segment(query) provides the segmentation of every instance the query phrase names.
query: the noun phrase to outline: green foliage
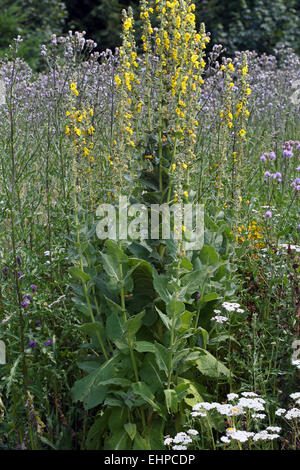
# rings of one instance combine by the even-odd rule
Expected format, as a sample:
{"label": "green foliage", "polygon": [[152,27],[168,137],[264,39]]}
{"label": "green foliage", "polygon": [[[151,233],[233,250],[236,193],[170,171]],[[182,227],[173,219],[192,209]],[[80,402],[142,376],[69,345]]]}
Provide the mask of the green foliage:
{"label": "green foliage", "polygon": [[275,48],[286,46],[291,47],[296,51],[300,52],[299,13],[299,1],[295,0],[231,0],[224,2],[220,2],[216,0],[195,1],[198,7],[198,17],[205,22],[207,29],[213,33],[213,43],[219,43],[226,47],[227,53],[231,55],[237,50],[254,50],[260,53],[272,53]]}
{"label": "green foliage", "polygon": [[8,0],[1,0],[0,3],[1,16],[0,21],[0,53],[3,56],[8,47],[19,34],[23,40],[20,46],[19,51],[19,55],[25,59],[31,67],[35,69],[40,67],[41,63],[40,51],[41,45],[49,41],[52,34],[61,34],[64,26],[67,14],[64,2],[57,0],[17,0],[12,3]]}

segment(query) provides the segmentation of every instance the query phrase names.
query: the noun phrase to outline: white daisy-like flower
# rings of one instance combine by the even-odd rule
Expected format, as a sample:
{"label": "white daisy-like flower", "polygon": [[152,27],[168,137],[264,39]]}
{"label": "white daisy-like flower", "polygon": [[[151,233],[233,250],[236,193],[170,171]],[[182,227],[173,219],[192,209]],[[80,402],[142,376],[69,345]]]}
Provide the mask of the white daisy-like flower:
{"label": "white daisy-like flower", "polygon": [[184,443],[184,444],[192,442],[191,438],[184,432],[178,432],[174,438],[173,437],[173,442],[176,444],[180,443]]}
{"label": "white daisy-like flower", "polygon": [[194,411],[190,413],[192,417],[196,417],[201,416],[201,417],[205,417],[208,415],[204,412],[200,412],[200,411],[198,412]]}
{"label": "white daisy-like flower", "polygon": [[226,443],[226,444],[231,442],[229,438],[226,436],[222,436],[220,439],[221,442]]}
{"label": "white daisy-like flower", "polygon": [[300,409],[296,408],[291,408],[293,409],[288,410],[286,414],[285,413],[285,418],[289,420],[292,419],[300,418]]}
{"label": "white daisy-like flower", "polygon": [[232,433],[236,432],[236,428],[232,427],[230,427],[226,429],[226,431],[227,435],[231,435]]}
{"label": "white daisy-like flower", "polygon": [[197,436],[199,434],[197,430],[191,429],[187,431],[187,434],[194,436]]}
{"label": "white daisy-like flower", "polygon": [[252,418],[260,419],[264,419],[266,416],[265,414],[257,413],[253,413],[252,416]]}
{"label": "white daisy-like flower", "polygon": [[221,313],[221,310],[219,310],[215,309],[214,312],[214,313],[219,314]]}
{"label": "white daisy-like flower", "polygon": [[238,440],[240,442],[247,442],[249,438],[254,436],[254,432],[241,431],[239,430],[235,432],[230,434],[230,438],[234,440]]}
{"label": "white daisy-like flower", "polygon": [[233,401],[235,399],[239,398],[239,395],[235,393],[230,393],[226,395],[228,396],[227,397],[228,401]]}
{"label": "white daisy-like flower", "polygon": [[222,307],[226,309],[228,312],[232,312],[235,311],[235,307],[230,303],[226,302],[222,304]]}
{"label": "white daisy-like flower", "polygon": [[273,440],[280,437],[278,434],[271,434],[266,430],[264,430],[254,435],[253,440],[253,441],[266,440]]}
{"label": "white daisy-like flower", "polygon": [[275,433],[277,433],[281,432],[281,427],[274,426],[270,426],[266,428],[267,431],[271,431]]}
{"label": "white daisy-like flower", "polygon": [[233,407],[231,411],[231,416],[239,416],[239,415],[243,414],[243,409],[235,407]]}
{"label": "white daisy-like flower", "polygon": [[174,450],[187,450],[187,447],[182,445],[176,445],[171,448]]}
{"label": "white daisy-like flower", "polygon": [[232,416],[232,409],[233,409],[232,405],[228,404],[219,404],[216,408],[216,409],[221,415]]}
{"label": "white daisy-like flower", "polygon": [[168,446],[169,445],[173,442],[173,439],[171,438],[166,438],[164,441],[164,445]]}
{"label": "white daisy-like flower", "polygon": [[300,392],[298,392],[290,394],[290,398],[295,399],[296,399],[300,398]]}
{"label": "white daisy-like flower", "polygon": [[280,416],[286,412],[286,409],[280,408],[279,409],[275,411],[275,415]]}
{"label": "white daisy-like flower", "polygon": [[237,404],[237,407],[251,409],[258,412],[263,411],[265,411],[265,409],[263,405],[264,402],[265,401],[259,398],[248,398],[242,397],[244,398],[240,398]]}
{"label": "white daisy-like flower", "polygon": [[203,403],[197,403],[197,404],[193,406],[193,411],[196,411],[203,410],[203,409],[208,411],[215,408],[221,404],[217,403],[201,402]]}
{"label": "white daisy-like flower", "polygon": [[215,321],[218,323],[224,323],[228,321],[228,318],[224,316],[218,315],[215,316],[211,318],[213,319],[210,320]]}
{"label": "white daisy-like flower", "polygon": [[244,397],[258,397],[258,395],[256,393],[252,392],[243,392],[240,394]]}

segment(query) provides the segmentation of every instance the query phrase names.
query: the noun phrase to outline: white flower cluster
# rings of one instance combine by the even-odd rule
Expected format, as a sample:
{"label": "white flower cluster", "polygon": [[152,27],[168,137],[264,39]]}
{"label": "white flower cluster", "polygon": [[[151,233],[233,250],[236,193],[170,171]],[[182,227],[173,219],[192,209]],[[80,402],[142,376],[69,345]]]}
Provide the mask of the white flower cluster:
{"label": "white flower cluster", "polygon": [[168,446],[172,445],[172,449],[175,450],[187,450],[187,445],[192,443],[193,441],[191,437],[192,436],[197,436],[199,432],[193,429],[190,429],[186,432],[178,432],[174,438],[168,437],[166,437],[164,441],[164,445]]}
{"label": "white flower cluster", "polygon": [[235,311],[239,313],[244,313],[244,310],[240,308],[240,304],[233,302],[224,302],[223,304],[222,302],[222,307],[229,312],[233,312]]}
{"label": "white flower cluster", "polygon": [[[239,395],[235,393],[231,393],[227,395],[228,401],[232,402],[232,401],[236,400],[235,404],[228,403],[228,404],[202,402],[197,404],[193,406],[193,410],[191,414],[192,417],[196,417],[199,416],[204,417],[208,414],[206,412],[214,409],[222,415],[230,417],[231,416],[237,416],[243,414],[248,410],[253,410],[251,411],[258,412],[265,411],[265,400],[259,397],[256,393],[252,392],[242,392],[242,397],[239,398]],[[261,414],[259,415],[253,415],[253,417],[263,418],[266,416]]]}
{"label": "white flower cluster", "polygon": [[214,310],[214,313],[217,313],[217,315],[216,315],[210,319],[213,321],[216,321],[218,323],[224,323],[228,321],[228,318],[224,316],[218,314],[220,313],[221,313],[220,310]]}
{"label": "white flower cluster", "polygon": [[[294,407],[288,410],[287,410],[283,408],[280,408],[275,411],[275,415],[282,417],[283,417],[288,420],[296,419],[300,418],[300,408],[296,408]],[[295,400],[296,405],[300,406],[300,392],[296,392],[289,395],[291,399]]]}
{"label": "white flower cluster", "polygon": [[280,437],[279,434],[273,434],[280,432],[281,428],[277,427],[271,427],[271,426],[258,433],[244,431],[240,430],[236,430],[235,428],[228,428],[226,431],[226,435],[220,438],[221,442],[226,444],[230,444],[232,440],[236,440],[242,443],[247,442],[251,438],[253,438],[253,441],[266,440],[273,440]]}
{"label": "white flower cluster", "polygon": [[[240,308],[240,304],[233,302],[224,302],[223,301],[222,306],[227,312],[235,312],[242,313],[245,311],[244,310]],[[229,320],[228,317],[221,315],[221,310],[215,309],[213,312],[217,314],[210,320],[215,321],[218,323],[224,323],[228,321]]]}

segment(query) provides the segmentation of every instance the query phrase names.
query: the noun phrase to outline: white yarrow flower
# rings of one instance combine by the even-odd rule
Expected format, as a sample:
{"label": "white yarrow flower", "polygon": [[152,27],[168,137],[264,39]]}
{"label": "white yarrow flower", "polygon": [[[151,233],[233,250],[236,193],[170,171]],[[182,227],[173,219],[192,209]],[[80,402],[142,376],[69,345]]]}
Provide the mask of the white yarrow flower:
{"label": "white yarrow flower", "polygon": [[187,431],[187,434],[194,436],[197,436],[199,434],[197,430],[191,429]]}

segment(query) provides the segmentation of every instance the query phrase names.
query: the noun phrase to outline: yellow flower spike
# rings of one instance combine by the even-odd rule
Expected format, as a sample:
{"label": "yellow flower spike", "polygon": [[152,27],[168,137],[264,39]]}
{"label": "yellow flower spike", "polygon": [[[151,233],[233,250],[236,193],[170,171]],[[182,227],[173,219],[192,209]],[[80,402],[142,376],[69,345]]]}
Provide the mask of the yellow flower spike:
{"label": "yellow flower spike", "polygon": [[124,21],[123,26],[124,30],[127,31],[133,27],[132,22],[132,18],[128,18]]}
{"label": "yellow flower spike", "polygon": [[188,198],[188,191],[186,191],[183,193],[184,197]]}
{"label": "yellow flower spike", "polygon": [[121,79],[120,79],[119,75],[116,75],[114,79],[115,82],[117,86],[117,90],[118,89],[121,83]]}

